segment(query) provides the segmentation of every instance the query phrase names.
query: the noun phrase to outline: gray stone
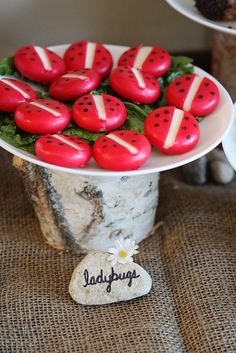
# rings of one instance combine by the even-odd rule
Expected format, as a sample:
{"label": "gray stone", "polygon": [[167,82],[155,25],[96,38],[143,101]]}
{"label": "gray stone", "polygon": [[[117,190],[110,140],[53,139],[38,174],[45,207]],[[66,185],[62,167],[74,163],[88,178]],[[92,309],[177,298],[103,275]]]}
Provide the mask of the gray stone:
{"label": "gray stone", "polygon": [[98,305],[130,300],[131,299],[145,295],[151,290],[152,284],[152,280],[150,276],[142,267],[135,263],[119,264],[112,266],[110,261],[108,261],[109,253],[101,252],[90,252],[79,264],[74,271],[69,286],[69,292],[71,296],[77,303],[85,305]]}
{"label": "gray stone", "polygon": [[223,151],[218,149],[214,149],[213,151],[208,154],[209,163],[209,167],[211,178],[214,182],[222,184],[226,184],[232,181],[234,177],[235,173],[234,169],[233,168],[229,163]]}

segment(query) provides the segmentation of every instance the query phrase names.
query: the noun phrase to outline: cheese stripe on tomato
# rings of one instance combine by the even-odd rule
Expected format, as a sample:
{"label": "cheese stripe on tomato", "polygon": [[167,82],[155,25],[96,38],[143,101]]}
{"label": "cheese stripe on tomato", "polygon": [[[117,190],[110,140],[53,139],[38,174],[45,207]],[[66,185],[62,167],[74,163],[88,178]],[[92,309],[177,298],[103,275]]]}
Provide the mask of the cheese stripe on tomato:
{"label": "cheese stripe on tomato", "polygon": [[138,150],[132,145],[125,141],[119,137],[113,134],[110,134],[106,136],[106,137],[111,139],[128,150],[131,154],[137,154],[138,152]]}
{"label": "cheese stripe on tomato", "polygon": [[195,76],[194,80],[193,80],[187,95],[184,102],[183,109],[183,110],[188,111],[191,109],[191,106],[195,96],[204,78],[202,77]]}
{"label": "cheese stripe on tomato", "polygon": [[58,135],[54,134],[56,135],[51,135],[55,138],[66,144],[75,149],[79,151],[81,151],[81,147],[74,143],[70,141],[64,137],[60,135]]}
{"label": "cheese stripe on tomato", "polygon": [[184,111],[177,109],[175,109],[172,118],[171,124],[163,147],[167,149],[173,146],[175,142],[176,137],[183,119],[184,113]]}
{"label": "cheese stripe on tomato", "polygon": [[143,64],[149,55],[153,48],[151,47],[141,47],[138,51],[137,56],[136,54],[135,60],[133,66],[134,68],[141,69]]}
{"label": "cheese stripe on tomato", "polygon": [[83,75],[75,74],[69,73],[71,74],[66,74],[61,77],[64,78],[73,78],[77,79],[86,80],[88,79],[88,77]]}
{"label": "cheese stripe on tomato", "polygon": [[27,99],[31,97],[23,90],[17,86],[17,85],[10,81],[6,79],[0,79],[3,82],[7,85],[11,87],[20,93],[23,97]]}
{"label": "cheese stripe on tomato", "polygon": [[52,70],[52,66],[49,58],[48,57],[47,53],[44,48],[42,48],[38,46],[34,46],[34,49],[38,55],[45,69],[45,70],[50,71]]}
{"label": "cheese stripe on tomato", "polygon": [[97,110],[98,116],[100,120],[106,121],[107,117],[106,118],[106,113],[104,103],[103,97],[99,95],[94,95],[93,98],[95,105],[95,106]]}
{"label": "cheese stripe on tomato", "polygon": [[93,66],[94,59],[95,55],[96,43],[88,42],[87,44],[86,51],[85,64],[85,68],[92,68]]}
{"label": "cheese stripe on tomato", "polygon": [[37,102],[31,102],[28,104],[33,105],[39,108],[40,108],[49,112],[55,116],[57,117],[61,116],[61,113],[54,109]]}
{"label": "cheese stripe on tomato", "polygon": [[132,71],[138,83],[138,86],[143,89],[145,89],[146,86],[141,72],[134,68],[131,68]]}

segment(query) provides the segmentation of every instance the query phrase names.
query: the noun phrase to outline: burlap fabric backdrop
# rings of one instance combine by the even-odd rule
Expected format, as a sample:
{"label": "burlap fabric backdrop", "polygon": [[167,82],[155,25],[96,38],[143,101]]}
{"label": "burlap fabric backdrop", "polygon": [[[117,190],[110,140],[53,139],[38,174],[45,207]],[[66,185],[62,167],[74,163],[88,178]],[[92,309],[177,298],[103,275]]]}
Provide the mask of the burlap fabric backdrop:
{"label": "burlap fabric backdrop", "polygon": [[128,353],[159,352],[163,353],[202,352],[236,352],[236,182],[224,187],[213,185],[199,187],[186,185],[181,179],[178,171],[163,173],[161,177],[158,219],[165,223],[157,233],[141,244],[139,254],[136,259],[153,277],[153,288],[149,295],[129,302],[97,307],[83,307],[73,302],[68,293],[68,284],[73,270],[83,256],[57,252],[44,243],[37,220],[25,193],[20,177],[10,165],[10,156],[0,151],[0,194],[1,285],[0,292],[0,351],[6,353],[31,352],[54,353],[68,352],[109,353]]}

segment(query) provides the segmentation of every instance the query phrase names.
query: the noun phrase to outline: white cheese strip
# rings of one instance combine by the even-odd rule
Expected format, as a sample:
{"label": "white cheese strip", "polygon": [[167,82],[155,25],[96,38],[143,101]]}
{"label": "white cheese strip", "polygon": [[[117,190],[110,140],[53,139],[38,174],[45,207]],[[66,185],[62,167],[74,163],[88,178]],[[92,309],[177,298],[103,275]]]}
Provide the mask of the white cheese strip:
{"label": "white cheese strip", "polygon": [[172,120],[167,136],[163,147],[166,149],[167,149],[173,146],[182,121],[183,119],[184,113],[182,110],[176,109],[175,108],[174,113],[172,119]]}
{"label": "white cheese strip", "polygon": [[87,76],[76,74],[68,73],[70,74],[66,74],[61,77],[64,78],[72,78],[84,80],[87,80],[88,78]]}
{"label": "white cheese strip", "polygon": [[82,151],[82,148],[78,145],[68,140],[64,137],[60,135],[54,134],[55,135],[51,135],[55,138],[66,144],[75,149],[79,151]]}
{"label": "white cheese strip", "polygon": [[137,154],[139,152],[138,149],[137,149],[133,146],[119,137],[111,133],[110,135],[109,133],[106,137],[111,139],[120,145],[124,147],[132,154]]}
{"label": "white cheese strip", "polygon": [[147,47],[142,47],[139,49],[134,62],[133,67],[139,69],[141,69],[144,62],[152,50],[153,49],[152,47],[148,47],[146,46]]}
{"label": "white cheese strip", "polygon": [[93,67],[94,57],[95,57],[96,43],[88,42],[87,44],[86,51],[85,64],[85,68],[91,68]]}
{"label": "white cheese strip", "polygon": [[106,121],[107,117],[106,118],[106,113],[104,103],[103,97],[99,95],[94,95],[93,98],[98,114],[99,119],[105,121]]}
{"label": "white cheese strip", "polygon": [[52,66],[47,54],[47,53],[44,48],[38,46],[34,46],[34,49],[37,53],[39,57],[42,62],[45,69],[45,70],[50,71],[52,70]]}
{"label": "white cheese strip", "polygon": [[202,81],[205,78],[196,76],[193,81],[190,88],[188,93],[185,99],[184,106],[183,105],[183,110],[188,111],[191,109],[191,106],[194,98],[200,86]]}
{"label": "white cheese strip", "polygon": [[20,88],[14,83],[13,82],[6,79],[0,79],[3,82],[17,91],[25,98],[28,99],[30,98],[29,94],[28,94],[23,90]]}
{"label": "white cheese strip", "polygon": [[138,82],[138,86],[143,89],[147,88],[146,87],[143,77],[141,72],[134,68],[131,68],[132,71],[135,77]]}
{"label": "white cheese strip", "polygon": [[37,107],[47,111],[48,112],[49,112],[55,116],[57,117],[61,116],[61,113],[54,109],[37,102],[31,102],[28,104],[33,105]]}

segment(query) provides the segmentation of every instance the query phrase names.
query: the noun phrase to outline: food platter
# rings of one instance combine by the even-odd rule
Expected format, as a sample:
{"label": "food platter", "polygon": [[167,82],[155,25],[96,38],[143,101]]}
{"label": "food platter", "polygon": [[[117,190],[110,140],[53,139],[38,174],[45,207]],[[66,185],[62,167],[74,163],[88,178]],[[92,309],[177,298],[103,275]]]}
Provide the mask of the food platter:
{"label": "food platter", "polygon": [[236,152],[235,154],[236,148],[236,104],[234,104],[234,117],[232,126],[228,133],[223,140],[222,143],[223,148],[226,156],[229,162],[236,171]]}
{"label": "food platter", "polygon": [[235,35],[236,33],[236,21],[213,21],[206,18],[198,11],[194,5],[196,3],[192,0],[166,0],[167,3],[177,11],[188,18],[196,22],[205,26],[216,30],[219,31]]}
{"label": "food platter", "polygon": [[[164,171],[181,166],[197,159],[209,152],[219,144],[229,131],[233,121],[233,105],[230,96],[221,84],[210,75],[196,66],[195,72],[200,75],[204,75],[212,79],[218,86],[221,98],[217,109],[200,123],[200,140],[196,147],[186,153],[178,155],[165,155],[154,149],[153,150],[149,159],[140,169],[129,171],[121,172],[105,170],[99,167],[93,159],[91,159],[86,168],[67,168],[46,163],[40,160],[35,156],[13,146],[1,139],[0,140],[0,146],[9,152],[23,159],[40,166],[43,167],[56,170],[63,172],[81,175],[94,176],[108,176],[131,175],[138,175]],[[105,46],[111,51],[114,61],[114,65],[115,67],[119,56],[128,48],[123,46],[107,45]],[[62,56],[68,46],[66,45],[62,45],[51,47],[49,48]]]}

